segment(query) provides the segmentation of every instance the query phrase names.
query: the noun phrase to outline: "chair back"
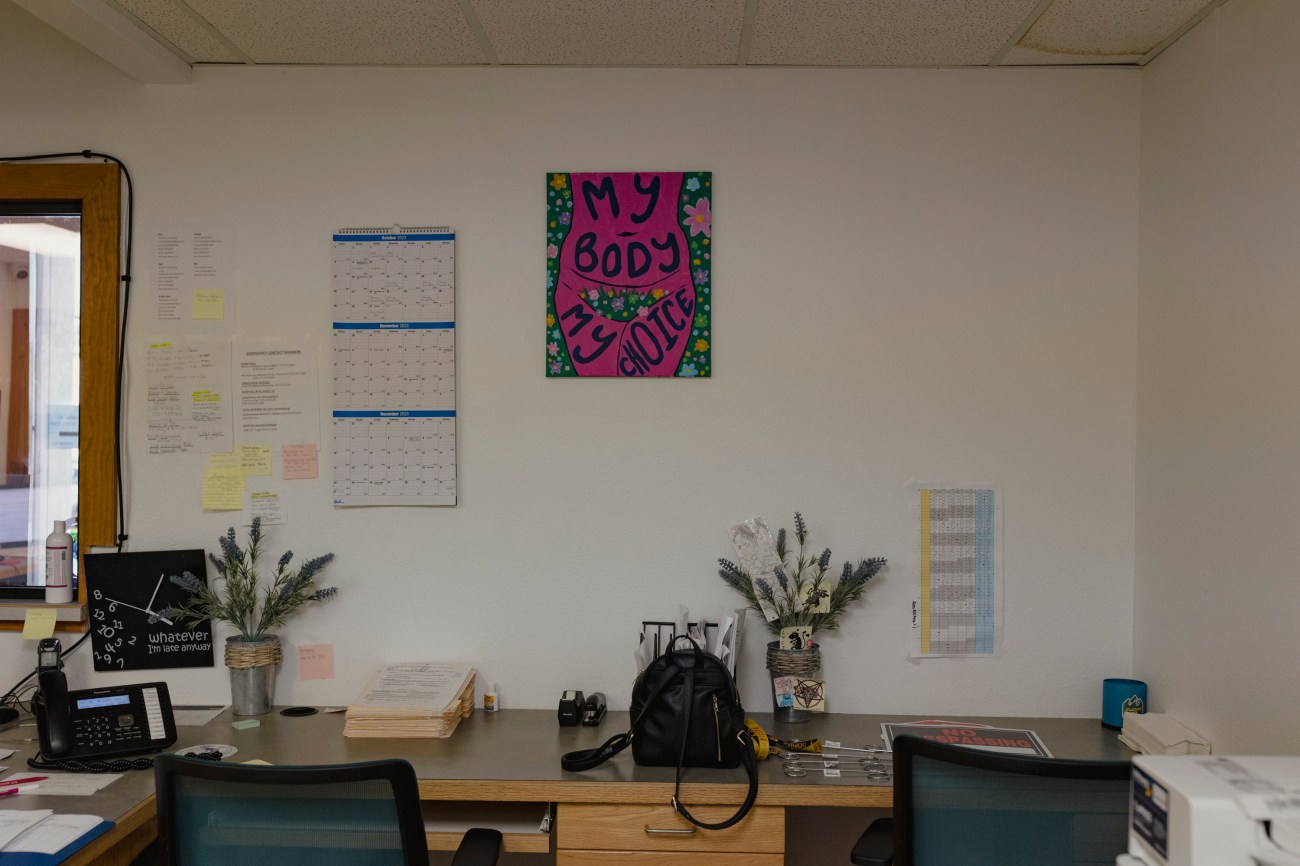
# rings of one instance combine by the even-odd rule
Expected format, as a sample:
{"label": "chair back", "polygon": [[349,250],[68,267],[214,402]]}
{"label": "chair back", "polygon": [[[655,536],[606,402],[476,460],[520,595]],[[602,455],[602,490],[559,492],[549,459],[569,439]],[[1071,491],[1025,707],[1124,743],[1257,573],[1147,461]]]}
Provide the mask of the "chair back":
{"label": "chair back", "polygon": [[1126,852],[1131,765],[1130,761],[1084,761],[1010,755],[939,743],[917,737],[901,736],[894,740],[894,861],[897,866],[942,866],[1114,866],[1117,855]]}
{"label": "chair back", "polygon": [[428,854],[415,773],[409,762],[394,759],[341,765],[269,766],[224,763],[162,753],[155,758],[158,829],[170,866],[213,866],[237,863],[274,863],[279,866],[348,864],[354,866],[427,866]]}

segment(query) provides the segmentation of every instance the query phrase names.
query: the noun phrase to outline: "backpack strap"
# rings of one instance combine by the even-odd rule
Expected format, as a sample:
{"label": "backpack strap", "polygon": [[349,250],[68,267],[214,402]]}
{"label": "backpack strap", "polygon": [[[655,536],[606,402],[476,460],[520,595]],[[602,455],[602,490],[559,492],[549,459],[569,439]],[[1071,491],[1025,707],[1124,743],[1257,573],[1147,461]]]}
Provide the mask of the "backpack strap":
{"label": "backpack strap", "polygon": [[[703,822],[695,818],[680,800],[681,777],[688,733],[692,701],[688,698],[681,729],[679,758],[676,769],[674,793],[670,802],[675,811],[689,822],[703,829],[716,830],[725,829],[734,825],[744,818],[755,803],[758,789],[757,767],[755,754],[749,731],[742,727],[736,734],[742,745],[742,759],[748,778],[748,789],[746,798],[736,813],[726,820],[716,823]],[[689,696],[694,694],[694,668],[687,668],[686,673],[685,693]]]}
{"label": "backpack strap", "polygon": [[633,731],[630,730],[612,737],[600,746],[594,749],[580,750],[563,754],[561,758],[561,766],[563,770],[574,772],[588,770],[600,765],[625,749],[632,743]]}
{"label": "backpack strap", "polygon": [[600,746],[593,749],[579,750],[563,754],[561,758],[561,766],[563,770],[575,772],[593,769],[618,754],[629,746],[645,714],[658,698],[661,693],[675,678],[681,668],[675,668],[668,672],[647,699],[641,711],[631,723],[631,727],[627,732],[613,736]]}

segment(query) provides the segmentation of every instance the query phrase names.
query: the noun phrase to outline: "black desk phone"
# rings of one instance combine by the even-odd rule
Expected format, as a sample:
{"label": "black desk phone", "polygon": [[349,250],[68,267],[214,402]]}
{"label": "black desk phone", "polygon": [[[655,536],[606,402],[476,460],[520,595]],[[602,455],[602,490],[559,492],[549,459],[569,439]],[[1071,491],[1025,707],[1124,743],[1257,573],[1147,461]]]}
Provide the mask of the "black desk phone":
{"label": "black desk phone", "polygon": [[47,759],[75,759],[108,758],[158,751],[175,743],[177,737],[167,683],[159,682],[70,691],[63,670],[48,669],[39,671],[39,691],[33,702],[42,756]]}

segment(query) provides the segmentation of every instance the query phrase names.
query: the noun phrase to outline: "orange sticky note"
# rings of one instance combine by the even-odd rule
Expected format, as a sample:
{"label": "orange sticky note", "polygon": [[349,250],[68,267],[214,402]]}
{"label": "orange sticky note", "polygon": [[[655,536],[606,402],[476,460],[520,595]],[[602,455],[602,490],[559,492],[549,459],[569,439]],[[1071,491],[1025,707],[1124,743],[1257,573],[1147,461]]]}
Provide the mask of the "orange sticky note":
{"label": "orange sticky note", "polygon": [[333,679],[335,675],[333,649],[332,644],[314,644],[298,646],[299,668],[299,675],[301,680]]}
{"label": "orange sticky note", "polygon": [[283,476],[284,480],[303,479],[314,479],[318,477],[317,445],[308,443],[306,444],[286,444],[282,446],[282,460]]}
{"label": "orange sticky note", "polygon": [[57,612],[56,608],[27,608],[25,616],[22,636],[23,640],[39,640],[53,636],[56,622]]}

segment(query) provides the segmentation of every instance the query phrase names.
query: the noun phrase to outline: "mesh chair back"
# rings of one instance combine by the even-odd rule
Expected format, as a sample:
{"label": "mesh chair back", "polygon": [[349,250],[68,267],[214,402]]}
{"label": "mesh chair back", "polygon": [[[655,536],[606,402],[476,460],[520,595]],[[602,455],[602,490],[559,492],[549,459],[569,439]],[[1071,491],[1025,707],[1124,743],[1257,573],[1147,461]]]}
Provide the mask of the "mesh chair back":
{"label": "mesh chair back", "polygon": [[274,767],[220,763],[172,755],[159,755],[155,762],[159,828],[171,866],[212,866],[242,863],[384,866],[426,865],[428,856],[414,771],[408,762],[397,760],[341,765]]}
{"label": "mesh chair back", "polygon": [[1127,761],[1081,761],[1022,757],[987,752],[905,736],[895,740],[895,862],[903,866],[1100,866],[1113,866],[1117,855],[1126,852],[1131,764]]}

